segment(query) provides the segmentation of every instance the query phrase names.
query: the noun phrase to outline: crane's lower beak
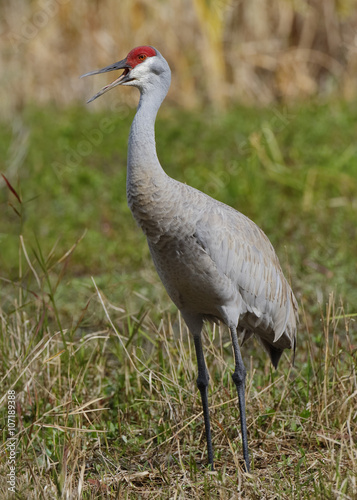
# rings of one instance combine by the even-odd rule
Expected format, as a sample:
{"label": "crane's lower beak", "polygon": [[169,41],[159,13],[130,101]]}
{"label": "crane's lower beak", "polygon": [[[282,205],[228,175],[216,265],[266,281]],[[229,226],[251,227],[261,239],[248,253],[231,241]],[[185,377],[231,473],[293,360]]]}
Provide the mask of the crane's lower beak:
{"label": "crane's lower beak", "polygon": [[80,78],[106,72],[113,71],[121,69],[125,69],[121,76],[114,81],[110,84],[104,87],[96,94],[92,98],[87,101],[88,104],[105,93],[111,89],[115,87],[131,80],[129,76],[130,71],[132,68],[128,63],[126,58],[118,62],[98,70],[93,71],[82,75]]}

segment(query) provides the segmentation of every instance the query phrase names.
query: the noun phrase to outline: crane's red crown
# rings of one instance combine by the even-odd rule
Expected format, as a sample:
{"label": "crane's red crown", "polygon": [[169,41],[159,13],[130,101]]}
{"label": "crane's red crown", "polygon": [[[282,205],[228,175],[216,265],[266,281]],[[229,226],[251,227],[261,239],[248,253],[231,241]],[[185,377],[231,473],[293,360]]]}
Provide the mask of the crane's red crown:
{"label": "crane's red crown", "polygon": [[153,47],[149,46],[140,46],[135,48],[130,51],[126,58],[126,60],[128,64],[132,68],[141,63],[146,59],[149,57],[152,57],[157,55],[155,50]]}

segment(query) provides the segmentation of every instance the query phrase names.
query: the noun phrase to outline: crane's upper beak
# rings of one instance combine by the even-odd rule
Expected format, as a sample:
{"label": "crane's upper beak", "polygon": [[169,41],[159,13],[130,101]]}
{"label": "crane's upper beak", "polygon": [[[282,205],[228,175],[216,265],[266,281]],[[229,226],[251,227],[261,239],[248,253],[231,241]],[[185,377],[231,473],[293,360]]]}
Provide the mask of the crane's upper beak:
{"label": "crane's upper beak", "polygon": [[110,84],[104,87],[96,94],[92,98],[87,101],[88,104],[105,93],[109,90],[113,88],[118,85],[120,85],[131,80],[129,75],[131,67],[128,63],[126,57],[125,59],[103,68],[99,70],[97,70],[81,75],[80,78],[106,72],[122,69],[125,69],[121,76],[114,81]]}

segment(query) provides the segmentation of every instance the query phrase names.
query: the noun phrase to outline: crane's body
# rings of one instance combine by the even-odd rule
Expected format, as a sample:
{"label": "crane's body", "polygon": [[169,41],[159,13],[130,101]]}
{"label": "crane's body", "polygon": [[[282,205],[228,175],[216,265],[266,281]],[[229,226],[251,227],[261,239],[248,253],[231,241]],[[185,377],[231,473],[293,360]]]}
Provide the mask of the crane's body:
{"label": "crane's body", "polygon": [[132,85],[138,87],[141,94],[138,109],[131,128],[128,147],[127,196],[130,209],[146,236],[155,267],[170,297],[180,311],[194,339],[198,365],[198,377],[197,384],[201,394],[204,413],[209,462],[213,469],[213,453],[208,408],[207,388],[209,378],[203,355],[201,340],[201,332],[204,319],[220,320],[228,326],[231,333],[236,365],[233,377],[238,392],[242,432],[243,452],[247,471],[249,464],[245,410],[245,370],[239,347],[237,331],[243,341],[255,334],[271,358],[272,363],[276,368],[284,348],[295,348],[297,324],[297,304],[291,289],[284,276],[274,250],[269,240],[256,224],[239,212],[192,187],[170,178],[161,167],[156,153],[154,124],[157,112],[168,90],[170,83],[170,70],[168,64],[158,51],[151,47],[139,47],[129,53],[125,60],[91,74],[123,68],[125,73],[112,84],[103,88],[92,100],[116,85]]}
{"label": "crane's body", "polygon": [[274,250],[264,233],[249,219],[242,214],[187,185],[178,182],[165,175],[162,180],[146,188],[145,195],[137,200],[131,193],[131,186],[128,186],[129,205],[135,218],[145,234],[156,269],[171,299],[180,310],[186,320],[218,319],[228,325],[231,320],[246,336],[253,332],[262,340],[276,366],[278,351],[292,347],[294,339],[293,330],[295,311],[292,292],[284,277]]}

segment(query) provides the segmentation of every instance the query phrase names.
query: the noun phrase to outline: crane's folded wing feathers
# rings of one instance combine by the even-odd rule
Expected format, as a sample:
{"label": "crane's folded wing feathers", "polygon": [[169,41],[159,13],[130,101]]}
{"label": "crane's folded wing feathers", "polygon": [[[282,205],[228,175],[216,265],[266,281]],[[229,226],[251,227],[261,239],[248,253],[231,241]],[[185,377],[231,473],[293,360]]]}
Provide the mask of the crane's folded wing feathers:
{"label": "crane's folded wing feathers", "polygon": [[215,264],[220,272],[227,276],[235,286],[245,306],[242,310],[238,329],[243,333],[243,341],[250,337],[252,333],[256,334],[271,357],[275,365],[284,348],[295,348],[297,321],[297,303],[291,289],[284,276],[275,252],[269,240],[260,228],[244,215],[226,205],[216,202],[197,220],[195,234],[196,239]]}

